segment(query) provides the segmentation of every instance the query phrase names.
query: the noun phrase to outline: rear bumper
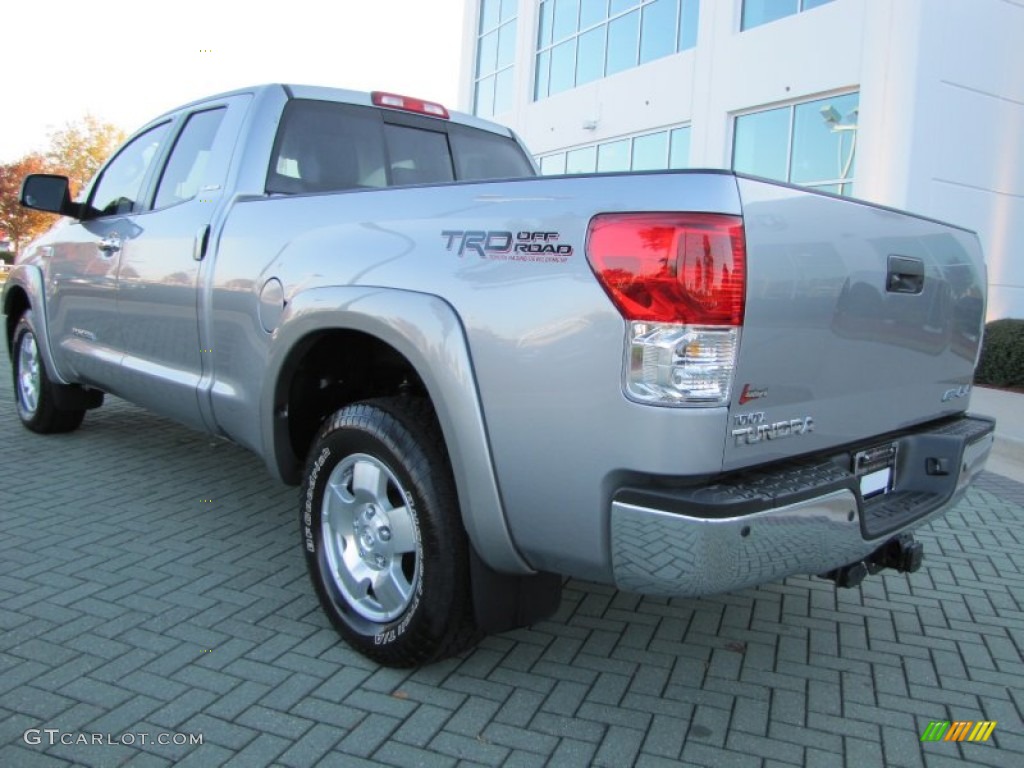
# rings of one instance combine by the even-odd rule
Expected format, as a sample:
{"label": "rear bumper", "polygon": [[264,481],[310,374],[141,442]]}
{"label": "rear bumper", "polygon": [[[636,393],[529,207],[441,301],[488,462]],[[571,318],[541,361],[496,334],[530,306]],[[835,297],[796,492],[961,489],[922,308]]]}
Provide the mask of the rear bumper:
{"label": "rear bumper", "polygon": [[614,495],[611,511],[611,548],[615,583],[621,589],[648,594],[694,596],[734,590],[796,574],[822,574],[866,558],[888,540],[938,517],[961,499],[970,483],[983,469],[992,445],[995,425],[991,419],[967,416],[888,439],[898,447],[891,493],[865,500],[861,497],[859,479],[852,470],[852,453],[843,453],[737,474],[708,487],[678,489],[624,488]]}

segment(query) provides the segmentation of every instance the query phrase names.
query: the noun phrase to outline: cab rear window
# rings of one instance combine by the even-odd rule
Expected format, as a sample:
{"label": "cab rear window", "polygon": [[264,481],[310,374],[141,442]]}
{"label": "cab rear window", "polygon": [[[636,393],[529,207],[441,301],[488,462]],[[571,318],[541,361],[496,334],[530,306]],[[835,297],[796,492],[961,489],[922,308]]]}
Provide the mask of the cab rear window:
{"label": "cab rear window", "polygon": [[518,144],[510,138],[437,119],[409,116],[369,107],[296,98],[286,106],[278,131],[267,177],[267,193],[296,194],[450,182],[457,180],[477,180],[533,176],[535,171]]}

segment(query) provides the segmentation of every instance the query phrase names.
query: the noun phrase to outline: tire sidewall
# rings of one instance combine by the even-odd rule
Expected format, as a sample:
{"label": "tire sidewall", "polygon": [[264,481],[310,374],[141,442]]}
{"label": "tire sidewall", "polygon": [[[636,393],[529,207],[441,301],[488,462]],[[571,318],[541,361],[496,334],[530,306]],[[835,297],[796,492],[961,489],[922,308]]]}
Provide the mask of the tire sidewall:
{"label": "tire sidewall", "polygon": [[35,428],[39,423],[46,404],[48,382],[43,361],[39,359],[40,377],[38,398],[35,411],[30,413],[23,408],[20,390],[20,355],[22,343],[27,335],[31,335],[36,345],[37,355],[41,354],[39,350],[39,339],[32,324],[30,312],[26,312],[21,317],[16,325],[12,341],[12,365],[15,407],[19,418],[23,424],[31,429]]}
{"label": "tire sidewall", "polygon": [[[306,560],[320,601],[337,630],[353,647],[378,660],[388,660],[392,655],[400,663],[406,662],[420,641],[445,634],[445,622],[451,610],[454,574],[441,556],[440,543],[446,536],[437,528],[445,522],[439,512],[436,490],[429,481],[410,473],[406,465],[429,467],[429,463],[414,440],[402,439],[405,428],[395,420],[391,422],[380,436],[357,424],[340,423],[335,422],[323,431],[309,459],[302,489],[301,526]],[[348,605],[330,576],[323,538],[322,507],[328,479],[335,468],[347,457],[359,453],[373,456],[387,467],[402,486],[417,535],[416,551],[418,574],[410,604],[392,621],[377,623],[364,618]]]}

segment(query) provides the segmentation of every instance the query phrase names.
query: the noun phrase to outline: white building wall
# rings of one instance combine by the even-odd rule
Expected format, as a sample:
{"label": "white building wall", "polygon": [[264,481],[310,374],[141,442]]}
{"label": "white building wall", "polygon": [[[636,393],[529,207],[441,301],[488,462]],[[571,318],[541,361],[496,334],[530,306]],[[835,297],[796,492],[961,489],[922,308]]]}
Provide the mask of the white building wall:
{"label": "white building wall", "polygon": [[[730,167],[733,125],[736,114],[859,90],[859,122],[854,195],[871,201],[946,220],[978,231],[989,262],[989,319],[1024,314],[1024,0],[841,0],[739,33],[742,0],[701,0],[697,47],[538,101],[532,101],[539,0],[519,0],[515,108],[494,118],[516,129],[536,156],[681,123],[691,124],[691,167]],[[460,108],[471,111],[478,0],[465,0],[466,34]]]}
{"label": "white building wall", "polygon": [[979,231],[989,266],[989,317],[1024,317],[1024,3],[1019,0],[956,0],[942,3],[943,13],[934,13],[934,3],[926,3],[919,64],[924,98],[913,136],[915,147],[908,206]]}

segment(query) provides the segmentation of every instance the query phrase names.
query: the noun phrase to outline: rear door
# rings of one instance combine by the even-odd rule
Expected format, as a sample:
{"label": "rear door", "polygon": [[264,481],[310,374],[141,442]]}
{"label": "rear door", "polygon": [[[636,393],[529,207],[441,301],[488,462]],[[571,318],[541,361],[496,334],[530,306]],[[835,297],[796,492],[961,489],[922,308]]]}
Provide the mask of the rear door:
{"label": "rear door", "polygon": [[965,410],[983,325],[985,272],[977,237],[971,232],[918,217],[847,200],[740,177],[747,248],[747,301],[724,456],[727,469],[852,443]]}
{"label": "rear door", "polygon": [[213,351],[202,348],[198,316],[200,273],[210,247],[211,223],[222,199],[236,134],[249,96],[243,95],[208,103],[177,116],[169,151],[156,176],[145,213],[137,217],[142,234],[124,245],[117,276],[117,322],[124,345],[122,393],[132,401],[197,427],[205,426],[198,397],[199,381]]}

